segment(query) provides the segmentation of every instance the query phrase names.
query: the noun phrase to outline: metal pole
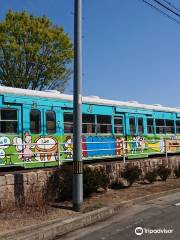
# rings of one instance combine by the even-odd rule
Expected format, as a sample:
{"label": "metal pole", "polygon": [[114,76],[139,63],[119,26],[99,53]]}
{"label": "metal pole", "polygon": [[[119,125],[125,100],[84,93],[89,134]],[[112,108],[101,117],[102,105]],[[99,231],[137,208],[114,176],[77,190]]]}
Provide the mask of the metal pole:
{"label": "metal pole", "polygon": [[126,161],[125,152],[125,148],[124,144],[125,146],[125,142],[126,141],[122,140],[122,144],[123,154],[123,161],[125,164]]}
{"label": "metal pole", "polygon": [[80,211],[82,202],[83,202],[83,173],[82,152],[82,137],[81,139],[82,133],[82,97],[81,93],[82,89],[82,0],[74,0],[74,85],[73,108],[73,209],[76,211]]}
{"label": "metal pole", "polygon": [[165,157],[167,161],[168,158],[167,145],[167,143],[166,138],[164,141],[165,145]]}
{"label": "metal pole", "polygon": [[58,167],[60,167],[61,163],[61,157],[60,148],[61,150],[60,142],[57,143],[58,149]]}

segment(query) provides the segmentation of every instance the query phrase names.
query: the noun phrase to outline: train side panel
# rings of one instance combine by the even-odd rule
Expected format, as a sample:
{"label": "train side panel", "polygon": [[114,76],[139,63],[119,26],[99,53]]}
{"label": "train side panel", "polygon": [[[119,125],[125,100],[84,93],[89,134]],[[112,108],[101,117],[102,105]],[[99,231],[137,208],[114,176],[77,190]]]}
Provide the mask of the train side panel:
{"label": "train side panel", "polygon": [[[65,161],[72,161],[73,143],[73,115],[72,102],[63,100],[48,99],[35,97],[5,94],[0,96],[0,167],[9,166],[35,167],[56,166]],[[83,126],[82,146],[83,152],[83,160],[105,158],[111,158],[122,159],[123,155],[130,159],[134,158],[145,157],[154,154],[164,154],[165,150],[171,152],[180,152],[180,115],[176,113],[161,112],[144,109],[139,109],[128,107],[118,107],[85,103],[83,106],[83,114],[82,118]]]}

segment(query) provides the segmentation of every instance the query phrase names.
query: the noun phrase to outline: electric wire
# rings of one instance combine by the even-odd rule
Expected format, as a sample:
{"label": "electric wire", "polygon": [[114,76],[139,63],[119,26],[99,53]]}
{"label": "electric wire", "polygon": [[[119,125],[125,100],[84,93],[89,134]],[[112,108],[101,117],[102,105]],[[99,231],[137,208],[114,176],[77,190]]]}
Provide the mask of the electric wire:
{"label": "electric wire", "polygon": [[157,11],[171,20],[177,23],[178,24],[180,24],[180,21],[175,18],[174,17],[167,14],[167,13],[160,9],[156,6],[145,0],[138,0],[142,2],[143,2],[147,5],[153,9],[155,9]]}
{"label": "electric wire", "polygon": [[175,5],[170,2],[166,0],[163,0],[163,2],[164,2],[170,6],[170,7],[175,9],[176,11],[180,12],[180,9],[175,6]]}
{"label": "electric wire", "polygon": [[180,14],[176,12],[164,4],[158,0],[152,0],[162,7],[174,14],[179,17],[180,17]]}

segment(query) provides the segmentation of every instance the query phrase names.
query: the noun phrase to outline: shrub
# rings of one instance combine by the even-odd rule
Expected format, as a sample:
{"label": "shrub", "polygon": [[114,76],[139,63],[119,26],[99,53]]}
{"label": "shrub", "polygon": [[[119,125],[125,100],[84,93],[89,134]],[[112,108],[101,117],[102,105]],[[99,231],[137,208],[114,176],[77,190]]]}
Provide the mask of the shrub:
{"label": "shrub", "polygon": [[105,190],[107,190],[108,187],[110,183],[109,177],[104,168],[103,167],[99,167],[101,168],[96,169],[96,173],[99,184],[99,188],[101,188]]}
{"label": "shrub", "polygon": [[59,176],[60,178],[59,183],[60,181],[59,188],[59,193],[60,199],[64,201],[65,200],[71,200],[72,198],[73,184],[72,186],[73,177],[72,170],[72,166],[63,166],[59,172]]}
{"label": "shrub", "polygon": [[84,197],[86,197],[90,196],[93,192],[97,192],[99,188],[106,190],[109,184],[109,178],[105,171],[102,167],[96,168],[89,167],[85,167],[84,169],[83,178],[83,187]]}
{"label": "shrub", "polygon": [[180,177],[180,166],[179,166],[175,168],[174,171],[175,176],[178,178]]}
{"label": "shrub", "polygon": [[139,180],[142,173],[141,169],[137,166],[133,166],[129,164],[127,165],[126,166],[123,172],[122,173],[122,177],[126,179],[129,184],[130,187],[134,182]]}
{"label": "shrub", "polygon": [[149,171],[145,174],[145,175],[144,179],[148,180],[151,184],[152,183],[156,181],[157,175],[157,170],[153,169],[155,170]]}
{"label": "shrub", "polygon": [[53,201],[60,201],[71,200],[72,198],[72,167],[70,166],[62,166],[50,176],[48,181],[47,186],[46,192],[48,200]]}
{"label": "shrub", "polygon": [[[72,167],[70,166],[63,166],[50,176],[47,186],[46,193],[48,196],[48,200],[53,201],[63,201],[70,200],[72,199],[73,183],[73,176]],[[93,193],[98,191],[99,188],[106,190],[109,184],[109,178],[105,171],[102,167],[97,168],[91,167],[85,167],[83,173],[83,187],[84,197],[88,197],[89,196]]]}
{"label": "shrub", "polygon": [[98,179],[95,178],[97,178],[96,173],[92,168],[88,167],[86,167],[85,169],[84,167],[83,178],[83,189],[84,197],[91,195],[92,192],[96,192],[98,188]]}
{"label": "shrub", "polygon": [[116,179],[112,181],[110,186],[112,190],[113,189],[121,189],[125,187],[123,183],[121,183],[123,182],[119,180],[121,179],[116,178],[118,179]]}
{"label": "shrub", "polygon": [[157,170],[157,173],[160,177],[162,181],[166,181],[168,177],[169,177],[171,173],[171,169],[167,167],[163,166],[165,165],[160,165]]}

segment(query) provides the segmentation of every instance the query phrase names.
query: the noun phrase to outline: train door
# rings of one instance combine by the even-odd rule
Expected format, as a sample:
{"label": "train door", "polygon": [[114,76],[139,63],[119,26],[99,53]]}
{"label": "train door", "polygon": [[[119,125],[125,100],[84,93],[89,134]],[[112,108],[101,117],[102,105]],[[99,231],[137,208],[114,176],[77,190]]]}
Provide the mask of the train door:
{"label": "train door", "polygon": [[137,118],[137,135],[142,136],[146,133],[146,127],[145,116],[141,115],[138,115]]}
{"label": "train door", "polygon": [[122,114],[117,114],[119,115],[115,115],[114,118],[113,127],[114,125],[113,130],[114,134],[117,135],[124,136],[125,134],[125,128],[124,115]]}
{"label": "train door", "polygon": [[146,134],[147,133],[146,128],[146,116],[139,114],[130,114],[128,117],[128,125],[127,123],[128,132],[127,130],[128,135],[133,136],[142,136]]}
{"label": "train door", "polygon": [[123,149],[125,147],[126,149],[126,143],[122,142],[122,139],[124,142],[125,138],[124,139],[126,129],[125,128],[125,119],[124,114],[118,114],[114,116],[113,128],[113,132],[115,136],[115,146],[112,145],[112,147],[110,147],[116,149],[115,154],[114,152],[114,156],[116,154],[117,156],[121,156],[125,153]]}
{"label": "train door", "polygon": [[[39,106],[38,108],[34,108],[29,110],[29,129],[32,140],[32,143],[34,143],[34,156],[36,161],[43,162],[53,161],[57,160],[57,140],[55,136],[57,130],[56,119],[56,113],[55,109],[44,107]],[[29,133],[25,132],[25,142],[27,137],[28,139],[28,134]]]}
{"label": "train door", "polygon": [[63,147],[62,159],[65,160],[72,160],[73,156],[73,109],[69,108],[68,109],[64,109],[63,114],[63,140],[62,138],[63,143],[64,143],[62,147]]}
{"label": "train door", "polygon": [[14,144],[16,143],[16,139],[21,139],[22,135],[22,115],[21,106],[13,105],[14,104],[8,105],[4,104],[0,106],[0,145],[1,143],[0,152],[0,165],[11,165],[18,162],[19,160],[17,154],[14,153]]}
{"label": "train door", "polygon": [[45,133],[44,118],[44,109],[42,106],[38,106],[34,101],[30,109],[29,105],[23,105],[23,149],[18,151],[21,153],[22,150],[23,154],[21,154],[23,162],[31,162],[35,160],[36,161],[43,162],[44,160],[44,154],[43,156],[44,149],[44,145],[43,147]]}

